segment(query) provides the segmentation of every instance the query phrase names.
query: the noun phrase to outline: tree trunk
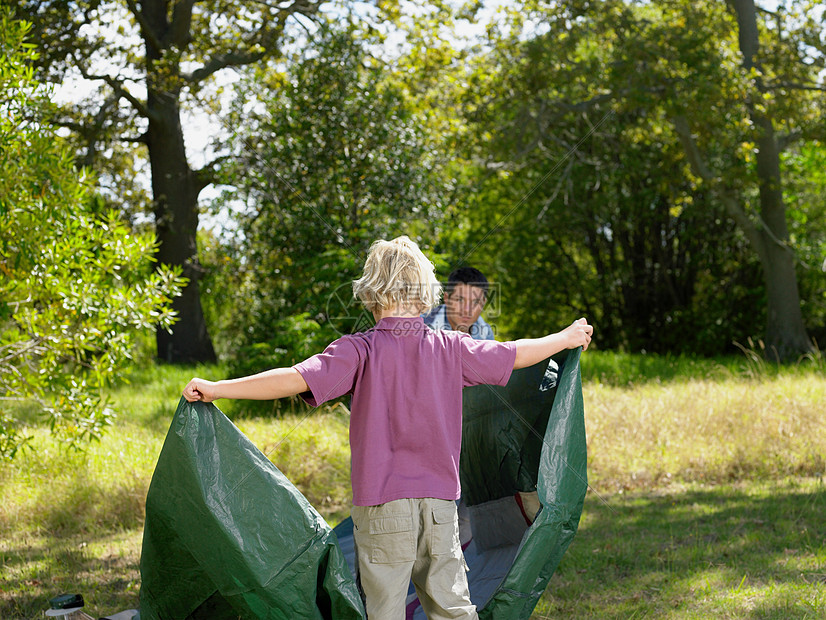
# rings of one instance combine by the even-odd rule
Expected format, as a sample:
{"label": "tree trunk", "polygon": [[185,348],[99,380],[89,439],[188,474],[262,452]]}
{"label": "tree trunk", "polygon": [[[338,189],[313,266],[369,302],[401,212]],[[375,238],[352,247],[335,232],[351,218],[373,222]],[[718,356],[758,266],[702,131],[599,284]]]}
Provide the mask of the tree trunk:
{"label": "tree trunk", "polygon": [[795,265],[794,254],[788,249],[770,240],[765,243],[768,258],[763,262],[767,299],[766,356],[777,361],[793,361],[802,354],[813,350],[813,344],[809,338],[803,322]]}
{"label": "tree trunk", "polygon": [[199,293],[200,268],[197,250],[197,233],[199,217],[197,199],[203,185],[191,169],[187,160],[180,114],[181,73],[173,49],[184,49],[189,42],[189,32],[192,3],[175,3],[171,9],[169,0],[144,0],[135,16],[141,24],[146,52],[146,78],[147,94],[145,115],[149,123],[145,138],[150,163],[156,233],[159,245],[156,257],[159,263],[181,268],[189,282],[180,296],[173,300],[173,309],[179,314],[171,332],[159,330],[156,337],[158,359],[173,363],[215,362],[215,353],[207,330]]}
{"label": "tree trunk", "polygon": [[174,93],[149,91],[147,99],[148,108],[151,112],[146,136],[151,170],[156,232],[159,244],[157,259],[159,263],[182,267],[184,276],[190,280],[180,297],[174,300],[173,307],[178,313],[179,320],[173,327],[171,333],[164,330],[157,331],[157,355],[160,360],[174,363],[215,362],[215,354],[207,329],[199,294],[200,265],[198,259],[196,238],[199,216],[197,201],[201,186],[187,162],[177,97]]}
{"label": "tree trunk", "polygon": [[[813,345],[807,334],[803,320],[795,266],[795,255],[790,245],[786,217],[786,208],[783,197],[779,146],[771,117],[754,106],[750,106],[750,115],[759,132],[757,141],[756,168],[759,186],[760,218],[759,225],[745,231],[758,253],[764,274],[767,298],[766,354],[779,361],[789,361],[802,354],[813,350]],[[730,0],[737,16],[740,49],[743,54],[743,66],[747,71],[758,70],[756,81],[759,93],[764,91],[756,58],[759,48],[756,7],[753,0]]]}
{"label": "tree trunk", "polygon": [[759,188],[761,221],[762,227],[758,227],[758,252],[763,269],[767,298],[766,354],[777,361],[789,361],[803,353],[813,350],[813,345],[808,336],[803,321],[796,271],[794,251],[788,243],[789,237],[786,219],[786,209],[782,193],[780,161],[780,154],[771,120],[758,114],[752,114],[755,123],[761,130],[756,157]]}

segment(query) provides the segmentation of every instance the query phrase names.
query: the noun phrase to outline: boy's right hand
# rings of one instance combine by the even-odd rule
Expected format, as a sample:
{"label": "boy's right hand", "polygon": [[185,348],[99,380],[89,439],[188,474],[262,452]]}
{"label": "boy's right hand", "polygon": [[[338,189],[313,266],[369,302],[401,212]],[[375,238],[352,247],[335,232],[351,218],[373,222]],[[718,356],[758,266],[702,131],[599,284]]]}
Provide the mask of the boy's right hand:
{"label": "boy's right hand", "polygon": [[568,348],[572,349],[582,345],[583,351],[587,350],[592,338],[594,330],[593,326],[589,324],[585,318],[580,318],[562,332],[567,336],[569,344]]}
{"label": "boy's right hand", "polygon": [[197,378],[193,378],[187,385],[183,391],[183,395],[186,400],[190,402],[200,401],[205,402],[211,402],[217,399],[216,388],[216,383],[202,379]]}

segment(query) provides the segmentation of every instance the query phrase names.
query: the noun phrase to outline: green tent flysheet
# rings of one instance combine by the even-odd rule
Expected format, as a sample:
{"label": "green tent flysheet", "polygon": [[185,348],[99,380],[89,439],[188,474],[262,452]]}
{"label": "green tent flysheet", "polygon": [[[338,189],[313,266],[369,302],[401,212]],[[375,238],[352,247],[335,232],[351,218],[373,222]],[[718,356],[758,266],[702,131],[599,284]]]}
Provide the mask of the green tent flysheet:
{"label": "green tent flysheet", "polygon": [[[164,443],[148,492],[141,562],[140,620],[205,619],[335,619],[366,618],[354,577],[353,525],[348,518],[333,530],[288,479],[213,404],[191,403],[181,399]],[[482,619],[527,620],[576,533],[587,488],[585,426],[577,349],[514,372],[507,386],[478,386],[465,389],[461,473],[463,496],[459,506],[461,537],[468,566],[471,596]],[[406,612],[410,620],[425,618],[411,586]]]}

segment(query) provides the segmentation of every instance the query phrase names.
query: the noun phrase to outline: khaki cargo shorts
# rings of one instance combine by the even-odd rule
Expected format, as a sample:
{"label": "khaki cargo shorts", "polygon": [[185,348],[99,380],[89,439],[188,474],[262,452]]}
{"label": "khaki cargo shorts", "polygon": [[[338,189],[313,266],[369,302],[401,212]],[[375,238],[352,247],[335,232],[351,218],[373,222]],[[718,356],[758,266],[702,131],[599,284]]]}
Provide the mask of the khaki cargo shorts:
{"label": "khaki cargo shorts", "polygon": [[474,606],[470,600],[466,574],[467,568],[460,545],[456,502],[447,500],[425,498],[396,500],[377,506],[353,506],[352,510],[359,582],[366,599],[368,620],[405,620],[405,604],[409,583],[412,579],[421,605],[429,620],[466,619],[474,620],[478,617]]}

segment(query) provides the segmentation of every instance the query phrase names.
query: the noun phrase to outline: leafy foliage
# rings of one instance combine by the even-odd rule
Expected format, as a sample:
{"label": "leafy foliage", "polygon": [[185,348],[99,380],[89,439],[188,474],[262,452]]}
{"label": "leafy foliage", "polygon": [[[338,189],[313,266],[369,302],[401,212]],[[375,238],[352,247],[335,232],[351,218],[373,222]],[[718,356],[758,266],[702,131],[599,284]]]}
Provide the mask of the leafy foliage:
{"label": "leafy foliage", "polygon": [[[189,284],[172,303],[184,320],[156,333],[158,357],[169,362],[213,361],[216,355],[206,327],[200,297],[197,240],[200,192],[214,180],[215,159],[193,168],[192,143],[185,141],[184,129],[192,111],[208,114],[220,106],[221,81],[215,78],[226,70],[278,56],[295,25],[311,23],[320,6],[315,0],[288,1],[266,0],[229,3],[219,0],[192,2],[75,0],[10,0],[18,15],[27,16],[34,22],[42,59],[38,76],[57,81],[64,75],[82,82],[88,97],[77,96],[52,119],[71,131],[79,160],[99,172],[119,209],[125,207],[135,220],[151,218],[158,242],[157,255],[158,263],[180,267]],[[151,201],[146,190],[151,181]],[[151,213],[140,212],[150,206]]]}
{"label": "leafy foliage", "polygon": [[[779,145],[816,136],[823,109],[817,102],[817,70],[824,57],[811,48],[813,62],[795,62],[806,40],[783,15],[776,22],[788,37],[762,32],[770,43],[760,49],[760,72],[744,70],[735,17],[722,3],[659,2],[649,3],[608,2],[597,4],[574,0],[553,4],[526,2],[491,31],[490,48],[469,78],[465,98],[471,132],[482,140],[469,142],[470,154],[480,163],[468,218],[471,229],[461,249],[503,276],[502,324],[507,332],[523,333],[537,323],[555,322],[585,313],[601,326],[600,342],[603,346],[652,351],[678,350],[714,354],[763,330],[773,310],[764,250],[773,231],[789,251],[812,244],[784,242],[783,201],[771,203],[764,190],[775,182],[766,175],[768,155],[758,162],[759,145],[767,131],[753,119],[771,113]],[[700,178],[694,168],[677,119],[684,120],[714,178]],[[798,229],[797,241],[822,234]],[[811,201],[796,208],[813,213],[820,209]]]}
{"label": "leafy foliage", "polygon": [[[772,312],[764,258],[759,249],[775,236],[786,253],[796,256],[802,303],[806,330],[823,345],[826,313],[824,290],[823,146],[823,70],[826,62],[821,4],[795,0],[758,12],[759,46],[745,63],[734,7],[751,4],[676,0],[644,2],[569,0],[501,5],[505,14],[476,29],[478,46],[463,34],[486,13],[482,4],[384,3],[347,12],[347,4],[333,8],[339,24],[315,29],[321,6],[314,2],[208,2],[170,6],[163,2],[18,0],[11,5],[34,16],[42,76],[54,82],[83,71],[102,88],[58,118],[73,130],[74,151],[105,169],[98,184],[108,205],[128,203],[127,215],[135,224],[151,206],[141,171],[145,145],[155,144],[159,232],[169,232],[170,247],[193,281],[202,276],[203,304],[220,353],[237,358],[237,372],[289,362],[340,334],[370,322],[349,296],[348,282],[357,275],[365,249],[374,238],[405,232],[418,239],[445,274],[459,262],[477,265],[499,285],[498,334],[503,337],[540,333],[585,314],[599,325],[602,348],[716,354],[763,332]],[[236,156],[234,165],[221,158],[190,170],[179,129],[193,108],[205,109],[235,134],[231,142],[218,130],[208,151]],[[228,246],[202,229],[196,244],[197,193],[217,180],[235,188],[220,205],[231,209],[235,233]],[[758,157],[768,125],[783,156],[781,177],[765,177]],[[227,111],[218,72],[244,65],[240,99]],[[683,145],[690,140],[712,176],[699,175]],[[763,210],[767,190],[774,194],[775,208]],[[796,281],[793,267],[780,280]],[[185,207],[173,217],[166,207]]]}
{"label": "leafy foliage", "polygon": [[[368,54],[354,27],[327,27],[318,32],[312,44],[291,60],[284,72],[267,67],[249,76],[247,96],[251,99],[263,90],[269,94],[261,110],[242,116],[248,98],[241,98],[232,124],[238,127],[235,144],[237,167],[225,167],[225,174],[239,187],[228,196],[230,201],[243,201],[233,259],[228,265],[235,283],[228,331],[237,343],[230,348],[238,352],[248,344],[268,342],[274,363],[286,361],[275,353],[284,346],[279,331],[303,326],[309,342],[321,343],[366,324],[362,306],[353,300],[350,283],[359,274],[368,245],[377,238],[407,234],[427,245],[441,207],[440,160],[433,155],[419,122],[400,89],[387,79],[386,69]],[[294,356],[307,348],[300,345],[288,354]]]}
{"label": "leafy foliage", "polygon": [[[184,283],[173,270],[149,270],[156,244],[150,235],[133,235],[129,228],[93,194],[93,181],[84,170],[77,170],[63,141],[42,121],[50,106],[31,75],[32,47],[24,42],[27,23],[12,20],[6,11],[0,13],[0,152],[0,310],[0,392],[6,400],[37,400],[56,434],[75,444],[81,439],[98,437],[113,415],[100,391],[129,361],[137,332],[158,327],[168,328],[175,319],[168,305]],[[0,456],[11,457],[26,439],[8,413],[0,420]]]}
{"label": "leafy foliage", "polygon": [[789,224],[791,241],[797,249],[803,309],[811,335],[822,351],[826,342],[826,228],[823,224],[826,220],[826,142],[813,141],[790,151],[784,159],[784,167],[788,172],[789,182],[783,187],[789,207]]}

